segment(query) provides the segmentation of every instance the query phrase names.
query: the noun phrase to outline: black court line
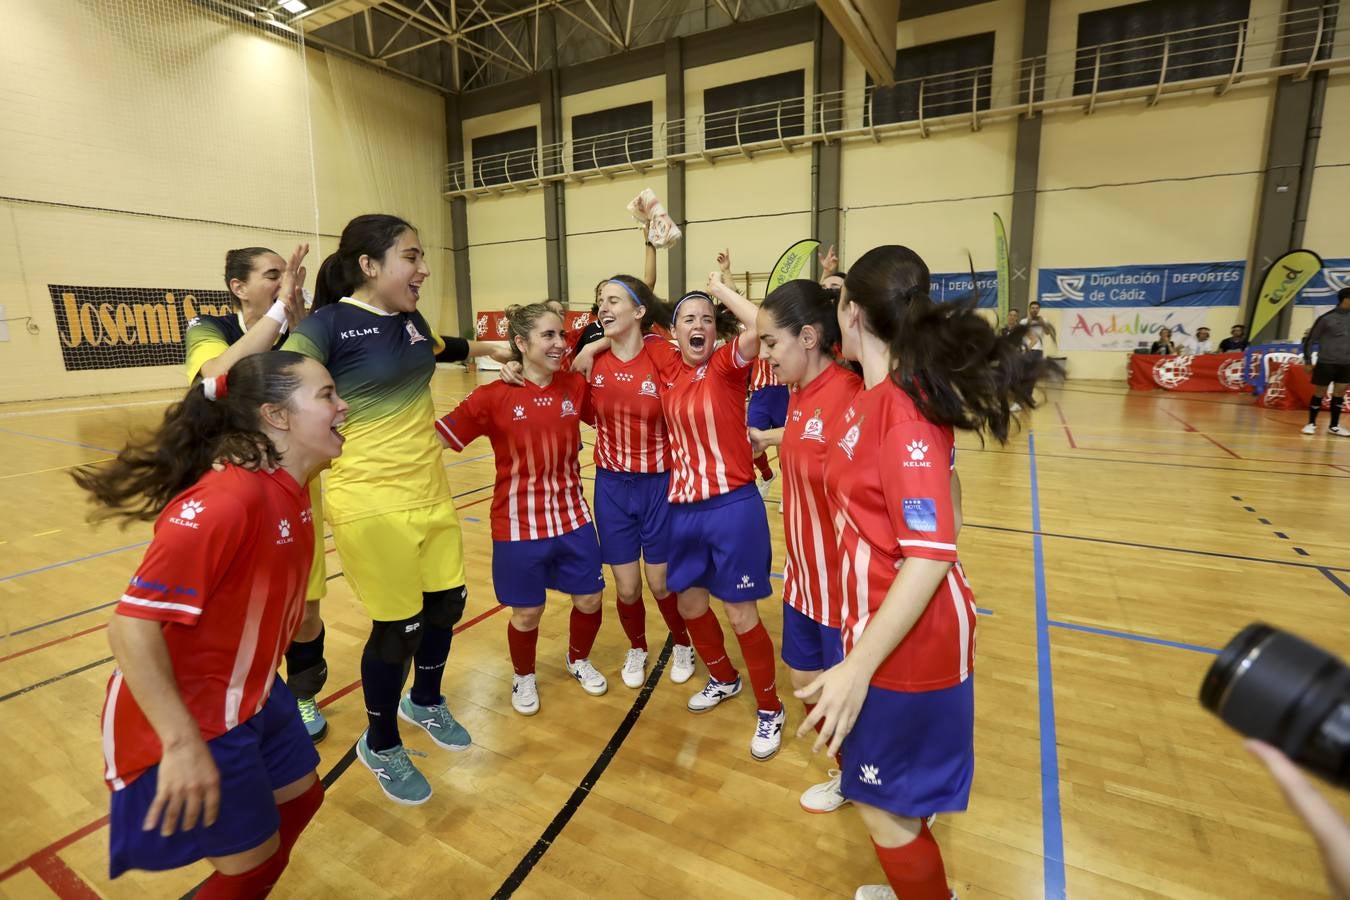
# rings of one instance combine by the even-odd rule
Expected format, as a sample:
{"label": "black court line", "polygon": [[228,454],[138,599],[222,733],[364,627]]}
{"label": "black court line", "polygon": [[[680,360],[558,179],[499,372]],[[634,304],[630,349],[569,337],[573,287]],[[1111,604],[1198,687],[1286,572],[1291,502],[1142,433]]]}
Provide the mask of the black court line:
{"label": "black court line", "polygon": [[[1315,477],[1337,479],[1344,479],[1350,476],[1313,472],[1273,471],[1226,466],[1220,466],[1100,457],[1071,454],[1049,454],[1037,452],[1037,458],[1076,461],[1087,461],[1158,467],[1165,467],[1208,470],[1273,477]],[[1026,452],[989,448],[968,448],[957,448],[960,453],[990,453],[1010,455],[1027,456]],[[1294,464],[1317,465],[1330,465],[1323,461],[1307,461],[1291,460]]]}
{"label": "black court line", "polygon": [[114,657],[110,656],[103,659],[97,660],[55,676],[0,696],[0,703],[7,701],[35,690],[114,661]]}
{"label": "black court line", "polygon": [[533,846],[492,896],[493,900],[507,900],[518,889],[579,809],[612,760],[635,725],[660,680],[673,649],[673,637],[668,637],[657,661],[630,710],[581,782]]}
{"label": "black court line", "polygon": [[1318,567],[1319,571],[1345,594],[1350,598],[1350,585],[1336,576],[1333,569],[1329,567]]}
{"label": "black court line", "polygon": [[1330,572],[1350,572],[1350,568],[1320,566],[1316,564],[1285,560],[1281,560],[1212,551],[1156,545],[1086,536],[1034,531],[1025,529],[965,522],[963,527],[1028,535],[1039,534],[1043,537],[1078,541],[1211,557],[1319,570]]}

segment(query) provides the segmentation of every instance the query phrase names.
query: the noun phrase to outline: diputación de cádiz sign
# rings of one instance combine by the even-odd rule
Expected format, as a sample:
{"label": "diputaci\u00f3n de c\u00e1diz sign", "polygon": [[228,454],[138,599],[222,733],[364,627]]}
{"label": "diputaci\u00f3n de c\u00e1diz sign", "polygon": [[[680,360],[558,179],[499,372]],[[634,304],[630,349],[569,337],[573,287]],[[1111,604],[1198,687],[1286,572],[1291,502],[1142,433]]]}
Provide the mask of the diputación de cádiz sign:
{"label": "diputaci\u00f3n de c\u00e1diz sign", "polygon": [[49,285],[64,364],[67,371],[181,365],[184,360],[184,336],[188,323],[199,315],[229,315],[234,312],[227,291],[206,290]]}

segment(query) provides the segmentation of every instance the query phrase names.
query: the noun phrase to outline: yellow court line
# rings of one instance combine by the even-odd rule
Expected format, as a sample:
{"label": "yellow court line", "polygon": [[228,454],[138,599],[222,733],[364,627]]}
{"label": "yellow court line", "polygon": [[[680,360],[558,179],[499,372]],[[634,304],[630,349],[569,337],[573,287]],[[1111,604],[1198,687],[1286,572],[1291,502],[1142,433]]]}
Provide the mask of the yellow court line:
{"label": "yellow court line", "polygon": [[32,535],[35,537],[47,536],[53,534],[59,533],[63,530],[58,528],[47,531],[35,533]]}
{"label": "yellow court line", "polygon": [[114,459],[116,457],[103,457],[91,461],[51,467],[42,469],[4,475],[0,475],[0,480],[10,478],[21,477],[75,468],[87,465],[91,465]]}

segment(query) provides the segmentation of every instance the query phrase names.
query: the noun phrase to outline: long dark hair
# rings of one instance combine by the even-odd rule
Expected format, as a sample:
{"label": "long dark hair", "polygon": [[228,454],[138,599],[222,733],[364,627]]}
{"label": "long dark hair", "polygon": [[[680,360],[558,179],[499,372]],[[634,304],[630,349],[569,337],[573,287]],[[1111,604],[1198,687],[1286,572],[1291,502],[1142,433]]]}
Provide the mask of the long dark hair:
{"label": "long dark hair", "polygon": [[337,302],[363,285],[367,279],[360,266],[360,257],[365,256],[380,260],[394,246],[405,231],[417,229],[397,216],[382,214],[365,214],[352,219],[343,229],[337,250],[328,256],[321,265],[316,278],[314,309]]}
{"label": "long dark hair", "polygon": [[820,343],[817,352],[827,356],[833,356],[841,338],[837,315],[838,292],[821,286],[818,282],[804,279],[798,279],[787,282],[769,294],[761,305],[761,309],[770,313],[776,325],[798,336],[807,325],[815,327],[820,338]]}
{"label": "long dark hair", "polygon": [[261,246],[228,250],[225,258],[224,279],[233,306],[237,309],[241,307],[241,301],[234,293],[231,281],[236,280],[247,282],[255,261],[259,256],[275,253],[270,249]]}
{"label": "long dark hair", "polygon": [[655,325],[670,321],[670,312],[664,300],[658,297],[645,282],[633,276],[625,274],[617,274],[602,282],[600,287],[612,281],[620,284],[627,288],[630,297],[636,297],[645,310],[640,326],[642,333],[647,335]]}
{"label": "long dark hair", "polygon": [[888,343],[893,365],[892,380],[913,399],[920,412],[932,423],[989,434],[1002,444],[1007,441],[1013,416],[1010,407],[1015,402],[1030,410],[1037,405],[1033,394],[1039,381],[1059,372],[1059,366],[1021,348],[1027,326],[1020,326],[1001,336],[976,310],[977,296],[940,304],[931,299],[929,269],[914,250],[894,244],[871,249],[852,265],[845,283],[845,300],[860,305],[870,331]]}
{"label": "long dark hair", "polygon": [[124,522],[152,520],[176,497],[202,477],[217,459],[227,458],[243,466],[278,466],[280,457],[275,446],[262,430],[259,408],[265,404],[284,404],[301,384],[296,370],[307,358],[291,351],[271,351],[243,358],[228,371],[226,396],[213,401],[207,398],[201,381],[190,388],[183,399],[168,408],[156,432],[127,445],[109,465],[80,467],[71,474],[77,484],[90,494],[97,507],[90,516],[91,520],[123,516]]}

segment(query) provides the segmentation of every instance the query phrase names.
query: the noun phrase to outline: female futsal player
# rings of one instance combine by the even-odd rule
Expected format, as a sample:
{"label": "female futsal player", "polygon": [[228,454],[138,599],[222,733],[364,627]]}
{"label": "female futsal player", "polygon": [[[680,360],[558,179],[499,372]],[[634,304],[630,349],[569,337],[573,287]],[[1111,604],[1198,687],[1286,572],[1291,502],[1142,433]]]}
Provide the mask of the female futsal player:
{"label": "female futsal player", "polygon": [[603,575],[599,544],[583,493],[579,466],[580,416],[587,388],[583,375],[559,370],[567,348],[562,317],[542,303],[508,309],[509,335],[523,368],[524,382],[520,388],[499,380],[476,388],[459,406],[436,422],[436,430],[444,444],[458,453],[479,436],[488,436],[497,462],[491,514],[493,545],[493,582],[498,602],[512,609],[506,635],[514,670],[511,704],[522,715],[535,715],[540,707],[536,678],[538,628],[549,588],[573,595],[566,669],[588,694],[599,696],[607,692],[607,681],[588,659],[602,620]]}
{"label": "female futsal player", "polygon": [[[858,806],[894,895],[917,900],[945,900],[949,896],[941,853],[924,819],[929,814],[966,809],[974,766],[972,678],[975,623],[974,597],[957,561],[951,470],[954,427],[986,432],[1002,443],[1009,433],[1011,401],[1033,408],[1033,389],[1047,364],[1019,351],[1023,328],[1000,338],[974,308],[974,300],[937,305],[929,297],[929,270],[909,248],[883,245],[864,254],[849,271],[838,311],[844,356],[862,363],[864,389],[844,411],[842,436],[827,443],[826,491],[839,531],[839,594],[842,602],[844,659],[795,693],[802,699],[818,696],[817,704],[798,730],[799,736],[821,721],[815,748],[841,753],[842,795]],[[858,897],[891,896],[885,886],[864,886]]]}
{"label": "female futsal player", "polygon": [[[746,424],[749,429],[767,431],[783,428],[788,407],[788,388],[776,378],[774,371],[765,360],[757,357],[752,362],[748,388],[749,396],[746,413]],[[758,473],[757,486],[762,498],[767,495],[776,476],[763,449],[758,449],[752,460]],[[717,261],[723,283],[731,285],[733,281],[729,249],[718,252]]]}
{"label": "female futsal player", "polygon": [[[94,516],[156,521],[153,538],[108,627],[116,663],[101,716],[107,781],[111,789],[110,876],[115,878],[129,869],[169,870],[206,858],[216,870],[197,893],[201,899],[265,897],[285,869],[296,841],[321,804],[323,792],[315,772],[319,759],[276,666],[300,623],[314,535],[305,484],[341,450],[345,405],[324,367],[295,353],[269,352],[244,358],[225,374],[206,379],[168,410],[156,434],[144,444],[129,444],[110,465],[78,469],[74,478],[103,508]],[[242,465],[211,466],[219,458],[238,460]]]}
{"label": "female futsal player", "polygon": [[[834,351],[840,339],[836,307],[837,293],[809,280],[794,280],[772,292],[759,308],[758,323],[763,361],[772,368],[779,381],[792,387],[784,427],[774,430],[751,429],[750,436],[756,449],[778,444],[783,483],[783,505],[786,559],[784,568],[782,658],[789,667],[793,690],[802,689],[844,658],[839,628],[841,611],[833,581],[839,568],[835,525],[825,497],[824,464],[827,445],[843,435],[842,416],[861,388],[861,378],[835,362]],[[830,771],[830,780],[803,792],[800,806],[812,813],[832,812],[847,802],[839,792],[839,770]],[[807,697],[804,712],[811,713],[814,697]]]}
{"label": "female futsal player", "polygon": [[[759,351],[755,306],[721,281],[716,271],[709,276],[708,291],[689,291],[674,307],[672,318],[679,351],[662,341],[649,341],[649,351],[658,355],[667,387],[662,398],[672,449],[670,562],[667,573],[667,587],[679,594],[679,607],[693,642],[710,673],[709,683],[687,703],[690,711],[705,712],[741,691],[741,678],[726,656],[723,631],[710,607],[710,595],[721,599],[740,645],[756,697],[758,720],[750,748],[755,759],[768,759],[778,751],[786,712],[776,691],[776,664],[772,640],[759,618],[756,601],[772,595],[769,580],[771,549],[765,507],[754,485],[752,453],[745,426],[745,399],[750,363]],[[716,347],[719,301],[745,329]]]}
{"label": "female futsal player", "polygon": [[[224,276],[237,310],[235,316],[200,316],[191,323],[185,335],[185,362],[189,382],[226,373],[240,359],[281,346],[288,328],[307,316],[302,293],[306,273],[303,264],[309,244],[300,244],[287,262],[270,249],[256,247],[227,251]],[[323,527],[321,480],[316,476],[307,487],[317,532],[303,618],[292,645],[286,649],[287,685],[297,698],[299,711],[312,740],[317,743],[326,736],[328,727],[315,698],[326,682],[328,670],[324,654],[324,631],[320,606],[327,589]]]}
{"label": "female futsal player", "polygon": [[[364,215],[351,220],[343,230],[337,251],[324,262],[317,279],[315,309],[284,345],[326,364],[351,408],[345,424],[346,452],[334,465],[326,481],[327,512],[347,580],[372,617],[372,629],[362,655],[361,674],[369,728],[357,742],[357,757],[374,773],[383,792],[398,804],[417,805],[431,798],[431,785],[412,763],[399,735],[397,717],[421,727],[444,749],[465,750],[472,739],[448,709],[440,687],[454,628],[467,601],[460,526],[431,426],[435,417],[429,384],[437,361],[452,362],[504,350],[504,346],[439,337],[417,310],[422,285],[429,273],[417,233],[406,221],[390,215]],[[415,666],[411,691],[399,698],[409,664]]]}

